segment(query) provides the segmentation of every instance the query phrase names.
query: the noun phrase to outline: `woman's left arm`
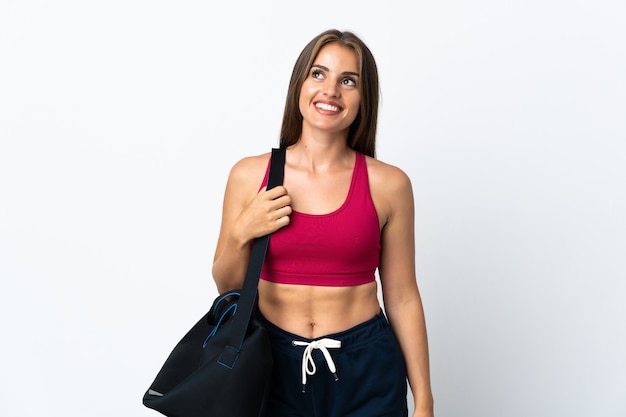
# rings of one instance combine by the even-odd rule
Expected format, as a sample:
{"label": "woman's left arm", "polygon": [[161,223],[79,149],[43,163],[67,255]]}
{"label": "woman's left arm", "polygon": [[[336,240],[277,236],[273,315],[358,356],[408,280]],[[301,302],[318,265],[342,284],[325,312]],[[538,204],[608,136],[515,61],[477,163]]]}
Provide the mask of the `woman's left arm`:
{"label": "woman's left arm", "polygon": [[385,311],[403,352],[407,369],[407,375],[415,403],[414,417],[430,417],[434,416],[433,405],[433,398],[430,381],[429,357],[426,327],[422,302],[416,280],[415,263],[414,210],[414,198],[410,180],[404,172],[394,167],[383,164],[378,172],[377,187],[371,187],[378,205],[385,215],[383,219],[381,260],[379,269]]}

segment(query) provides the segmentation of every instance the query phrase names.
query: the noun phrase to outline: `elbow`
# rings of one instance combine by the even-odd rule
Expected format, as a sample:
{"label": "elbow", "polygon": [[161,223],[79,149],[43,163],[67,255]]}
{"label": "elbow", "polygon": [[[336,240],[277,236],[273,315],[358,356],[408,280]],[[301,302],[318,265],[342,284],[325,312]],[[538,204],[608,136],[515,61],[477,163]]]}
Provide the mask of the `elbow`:
{"label": "elbow", "polygon": [[218,267],[214,264],[212,268],[212,277],[217,289],[218,293],[222,294],[229,291],[237,290],[241,289],[241,285],[238,285],[238,282],[230,278],[230,274],[225,273]]}
{"label": "elbow", "polygon": [[224,284],[223,280],[220,279],[219,268],[216,267],[216,263],[214,261],[211,271],[212,278],[215,284],[219,294],[221,294],[225,291]]}

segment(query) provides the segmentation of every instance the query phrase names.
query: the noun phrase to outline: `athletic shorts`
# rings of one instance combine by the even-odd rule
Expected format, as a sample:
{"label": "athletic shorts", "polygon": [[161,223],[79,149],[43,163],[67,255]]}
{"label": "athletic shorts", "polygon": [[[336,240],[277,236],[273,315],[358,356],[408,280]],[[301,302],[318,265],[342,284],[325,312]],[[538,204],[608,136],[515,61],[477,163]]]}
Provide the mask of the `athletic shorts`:
{"label": "athletic shorts", "polygon": [[271,339],[274,361],[271,390],[266,417],[404,417],[408,416],[406,368],[399,344],[382,310],[377,316],[346,331],[314,339],[308,339],[286,332],[262,317]]}

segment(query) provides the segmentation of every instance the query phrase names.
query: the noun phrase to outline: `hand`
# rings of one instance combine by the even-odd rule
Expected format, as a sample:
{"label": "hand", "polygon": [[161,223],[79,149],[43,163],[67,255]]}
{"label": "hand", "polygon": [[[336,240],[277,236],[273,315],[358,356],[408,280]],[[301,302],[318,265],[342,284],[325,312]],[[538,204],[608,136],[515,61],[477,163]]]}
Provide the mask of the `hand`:
{"label": "hand", "polygon": [[285,187],[283,186],[278,186],[269,190],[263,189],[247,204],[237,218],[232,230],[231,237],[237,241],[243,243],[249,242],[255,238],[263,236],[273,232],[289,224],[292,211],[291,206],[291,199]]}
{"label": "hand", "polygon": [[420,402],[415,403],[415,409],[414,407],[413,417],[434,417],[434,403],[431,395],[428,395],[428,400]]}
{"label": "hand", "polygon": [[434,417],[434,413],[432,409],[428,410],[415,410],[413,414],[413,417]]}

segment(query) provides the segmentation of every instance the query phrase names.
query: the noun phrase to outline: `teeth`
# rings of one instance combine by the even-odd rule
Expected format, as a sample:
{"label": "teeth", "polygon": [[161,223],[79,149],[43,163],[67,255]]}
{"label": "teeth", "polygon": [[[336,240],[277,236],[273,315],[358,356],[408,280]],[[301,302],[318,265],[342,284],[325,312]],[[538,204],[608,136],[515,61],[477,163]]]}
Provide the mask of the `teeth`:
{"label": "teeth", "polygon": [[324,110],[333,111],[339,111],[339,107],[324,103],[317,103],[316,106],[317,107]]}

